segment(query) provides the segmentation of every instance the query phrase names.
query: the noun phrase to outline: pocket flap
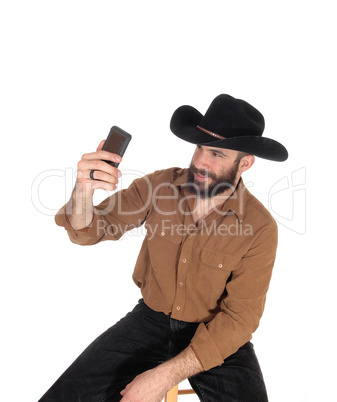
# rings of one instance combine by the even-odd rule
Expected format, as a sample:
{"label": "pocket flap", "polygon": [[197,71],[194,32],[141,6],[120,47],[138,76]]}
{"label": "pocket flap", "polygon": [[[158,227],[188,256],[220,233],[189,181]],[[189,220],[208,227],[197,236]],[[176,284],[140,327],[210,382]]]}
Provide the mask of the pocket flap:
{"label": "pocket flap", "polygon": [[232,271],[237,268],[242,258],[222,253],[218,251],[214,251],[210,249],[204,248],[201,253],[201,259],[202,263],[216,269],[220,269],[228,271]]}

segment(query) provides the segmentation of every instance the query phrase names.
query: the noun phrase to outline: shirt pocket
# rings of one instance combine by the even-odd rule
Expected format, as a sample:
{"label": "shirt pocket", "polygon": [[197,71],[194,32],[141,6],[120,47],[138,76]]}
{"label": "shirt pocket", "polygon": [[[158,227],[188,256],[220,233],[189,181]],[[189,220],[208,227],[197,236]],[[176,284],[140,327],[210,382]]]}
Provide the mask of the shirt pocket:
{"label": "shirt pocket", "polygon": [[217,251],[205,248],[203,248],[200,257],[200,263],[198,271],[196,284],[198,292],[205,296],[214,299],[214,303],[219,299],[224,292],[226,284],[232,272],[240,267],[241,257],[237,257]]}
{"label": "shirt pocket", "polygon": [[181,227],[174,222],[168,219],[152,219],[146,222],[145,227],[147,231],[147,238],[148,242],[162,240],[164,245],[166,241],[176,245],[181,244],[182,240],[183,231]]}
{"label": "shirt pocket", "polygon": [[176,272],[176,267],[178,262],[180,246],[182,242],[182,236],[179,230],[177,230],[175,225],[168,220],[152,219],[146,224],[147,232],[147,239],[146,239],[148,247],[150,260],[154,272],[159,273],[165,272],[165,277],[167,280],[167,276]]}

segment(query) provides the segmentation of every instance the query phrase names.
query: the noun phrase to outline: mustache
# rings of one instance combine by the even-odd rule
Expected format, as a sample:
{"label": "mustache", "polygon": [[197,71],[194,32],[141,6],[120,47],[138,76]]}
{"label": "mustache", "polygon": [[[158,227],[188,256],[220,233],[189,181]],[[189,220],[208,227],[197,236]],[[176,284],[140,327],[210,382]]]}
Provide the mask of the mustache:
{"label": "mustache", "polygon": [[197,169],[194,164],[190,166],[190,171],[193,173],[198,173],[204,176],[207,176],[212,179],[215,180],[217,179],[216,175],[209,171],[205,169]]}

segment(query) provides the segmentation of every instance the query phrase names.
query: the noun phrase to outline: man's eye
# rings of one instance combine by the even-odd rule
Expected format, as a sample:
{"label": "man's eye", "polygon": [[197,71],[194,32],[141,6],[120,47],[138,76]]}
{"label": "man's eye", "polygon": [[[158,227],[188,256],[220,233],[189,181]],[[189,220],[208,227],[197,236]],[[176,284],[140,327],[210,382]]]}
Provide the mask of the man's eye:
{"label": "man's eye", "polygon": [[222,155],[215,153],[217,152],[213,152],[213,156],[219,157]]}

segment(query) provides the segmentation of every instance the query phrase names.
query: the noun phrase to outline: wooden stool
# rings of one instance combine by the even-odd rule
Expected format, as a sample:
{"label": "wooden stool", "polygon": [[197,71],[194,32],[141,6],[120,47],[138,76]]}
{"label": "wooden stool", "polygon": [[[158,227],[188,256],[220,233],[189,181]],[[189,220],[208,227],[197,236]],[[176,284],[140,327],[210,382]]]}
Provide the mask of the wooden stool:
{"label": "wooden stool", "polygon": [[176,385],[169,391],[165,397],[165,402],[177,402],[178,398],[178,395],[184,395],[191,394],[195,394],[194,390],[193,389],[183,390],[178,390],[178,385]]}

